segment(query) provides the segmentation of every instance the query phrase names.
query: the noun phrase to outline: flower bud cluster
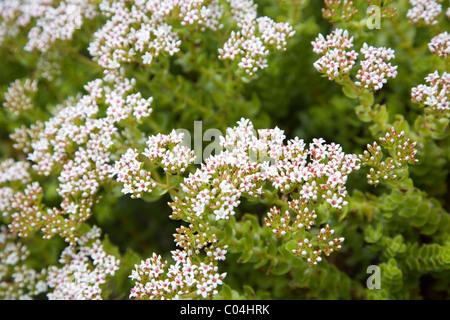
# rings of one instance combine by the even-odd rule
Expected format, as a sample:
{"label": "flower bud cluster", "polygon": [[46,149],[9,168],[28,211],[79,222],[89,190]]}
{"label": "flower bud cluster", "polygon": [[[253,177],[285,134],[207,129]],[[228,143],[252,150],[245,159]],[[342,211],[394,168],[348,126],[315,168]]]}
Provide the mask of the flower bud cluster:
{"label": "flower bud cluster", "polygon": [[176,244],[187,252],[192,252],[193,248],[195,254],[199,255],[202,249],[206,252],[207,260],[211,261],[218,260],[225,260],[228,246],[226,245],[217,246],[218,239],[217,235],[211,232],[210,223],[205,222],[203,223],[199,223],[195,227],[192,223],[188,227],[182,226],[176,229],[177,233],[173,235],[175,239]]}
{"label": "flower bud cluster", "polygon": [[[295,161],[290,161],[285,158],[280,161],[281,169],[273,180],[275,182],[274,187],[280,186],[280,191],[285,192],[292,190],[297,195],[288,201],[288,209],[282,215],[280,209],[273,207],[264,220],[265,226],[271,229],[278,237],[285,237],[288,233],[295,234],[300,230],[309,230],[314,226],[317,215],[315,210],[321,203],[325,203],[333,208],[340,210],[347,205],[346,197],[348,192],[345,187],[348,174],[360,168],[359,160],[356,155],[347,155],[343,153],[340,146],[333,143],[328,145],[324,143],[323,139],[314,139],[309,149],[304,149],[301,157],[297,156]],[[309,243],[306,250],[302,250],[303,254],[297,256],[306,258],[310,266],[321,261],[320,256],[323,250],[328,256],[333,250],[328,250],[325,244],[321,249],[313,250],[313,244]],[[337,244],[342,242],[343,238],[339,240],[333,240]],[[305,238],[302,242],[308,243],[308,239]],[[297,151],[302,149],[297,147]]]}
{"label": "flower bud cluster", "polygon": [[318,234],[310,240],[306,238],[302,241],[297,241],[298,249],[292,249],[292,253],[300,257],[305,258],[309,266],[315,265],[322,261],[322,253],[328,256],[333,252],[338,250],[342,248],[342,244],[344,241],[343,237],[336,238],[330,239],[334,234],[334,230],[329,228],[329,225],[324,226],[326,227],[320,229]]}
{"label": "flower bud cluster", "polygon": [[437,71],[428,75],[425,79],[428,85],[420,84],[419,86],[412,88],[411,93],[412,102],[419,104],[439,113],[443,112],[450,110],[450,73],[444,72],[441,77]]}
{"label": "flower bud cluster", "polygon": [[251,0],[170,0],[132,1],[120,0],[116,1],[66,0],[59,3],[57,7],[52,6],[52,1],[42,0],[35,3],[28,0],[13,0],[11,4],[1,4],[2,13],[0,17],[0,42],[7,34],[14,35],[18,31],[10,26],[17,20],[17,27],[27,25],[34,17],[35,23],[29,31],[25,50],[31,51],[35,50],[46,52],[58,40],[70,40],[77,29],[81,28],[85,19],[91,19],[100,14],[110,19],[95,34],[88,48],[90,54],[105,71],[106,75],[113,78],[124,62],[137,61],[149,66],[159,54],[167,54],[171,56],[180,51],[181,41],[178,33],[173,30],[179,26],[196,29],[202,32],[208,30],[218,31],[228,19],[224,15],[224,3],[228,6],[232,16],[240,31],[234,32],[221,51],[219,58],[233,60],[236,54],[240,56],[238,64],[239,70],[251,75],[267,66],[266,59],[270,49],[285,50],[287,40],[295,33],[289,23],[276,23],[268,17],[257,18],[256,4]]}
{"label": "flower bud cluster", "polygon": [[252,20],[256,19],[257,15],[257,4],[255,4],[253,0],[226,0],[229,4],[233,20],[237,23],[238,27],[242,27],[242,23],[248,20]]}
{"label": "flower bud cluster", "polygon": [[211,262],[207,264],[202,262],[198,263],[193,262],[190,255],[186,251],[176,250],[172,252],[172,257],[175,263],[169,266],[167,261],[162,261],[162,257],[154,253],[151,258],[141,261],[140,265],[135,265],[135,269],[129,277],[135,281],[135,286],[131,289],[130,298],[135,299],[178,299],[186,297],[193,298],[211,298],[218,293],[217,287],[223,283],[226,273],[219,274],[217,266]]}
{"label": "flower bud cluster", "polygon": [[278,237],[285,236],[291,229],[290,223],[291,217],[290,213],[286,210],[282,215],[280,209],[276,207],[272,207],[268,213],[267,212],[267,217],[264,218],[264,225],[267,227],[272,229],[273,233],[277,235]]}
{"label": "flower bud cluster", "polygon": [[65,239],[66,242],[73,244],[78,240],[78,229],[82,222],[86,221],[92,214],[92,210],[91,209],[98,200],[93,197],[86,198],[80,198],[75,201],[66,198],[60,203],[61,208],[54,207],[52,208],[47,208],[42,217],[43,223],[41,230],[44,233],[43,238],[48,239],[58,235]]}
{"label": "flower bud cluster", "polygon": [[365,60],[360,61],[361,67],[356,76],[358,80],[355,84],[364,88],[375,91],[380,90],[387,81],[388,78],[395,78],[397,74],[397,66],[392,66],[388,61],[395,57],[393,49],[382,47],[376,48],[365,43],[361,49],[361,52],[364,56]]}
{"label": "flower bud cluster", "polygon": [[7,108],[17,115],[18,115],[25,111],[29,110],[33,108],[33,104],[32,99],[33,94],[37,92],[38,81],[29,79],[21,80],[18,79],[10,84],[5,94],[5,102],[3,103],[3,107]]}
{"label": "flower bud cluster", "polygon": [[[17,233],[21,236],[27,236],[33,228],[40,226],[41,215],[40,200],[42,196],[43,190],[37,182],[31,182],[31,178],[29,170],[30,164],[25,161],[15,161],[10,158],[0,162],[0,185],[7,185],[0,188],[0,207],[3,217],[8,221],[12,221],[9,225],[10,231]],[[26,186],[24,192],[15,192],[24,185]]]}
{"label": "flower bud cluster", "polygon": [[289,209],[296,214],[294,219],[288,209],[283,215],[278,207],[272,207],[264,219],[264,226],[273,230],[271,231],[278,237],[283,237],[290,233],[295,233],[299,230],[305,229],[306,230],[310,230],[315,223],[317,216],[315,210],[309,210],[307,201],[295,199],[288,201]]}
{"label": "flower bud cluster", "polygon": [[17,239],[17,235],[11,232],[4,226],[0,226],[0,298],[3,300],[29,300],[40,294],[47,292],[48,289],[46,281],[46,269],[43,269],[39,272],[29,267],[25,263],[30,254],[30,250],[22,242]]}
{"label": "flower bud cluster", "polygon": [[46,294],[50,300],[87,300],[102,299],[102,284],[105,283],[107,278],[114,275],[119,268],[120,262],[114,255],[108,254],[100,240],[100,230],[97,226],[93,226],[91,230],[80,237],[77,242],[76,246],[70,245],[65,248],[61,254],[60,261],[63,267],[49,266],[47,280],[48,286],[54,290]]}
{"label": "flower bud cluster", "polygon": [[[368,144],[367,149],[363,154],[359,156],[363,165],[371,167],[368,176],[367,174],[368,183],[376,185],[380,183],[380,181],[391,181],[397,179],[397,174],[395,174],[395,170],[403,167],[408,164],[414,164],[419,161],[414,157],[417,153],[415,147],[417,142],[411,142],[410,138],[405,138],[405,134],[404,131],[398,132],[392,127],[385,135],[379,139],[380,145],[375,142],[372,145]],[[390,157],[384,159],[383,147],[389,152]]]}
{"label": "flower bud cluster", "polygon": [[[389,18],[387,19],[393,18],[397,16],[397,8],[395,7],[390,6],[390,4],[395,1],[393,0],[369,0],[367,3],[368,6],[374,8],[374,7],[381,8],[381,18]],[[372,10],[372,14],[376,13]]]}
{"label": "flower bud cluster", "polygon": [[428,45],[428,47],[431,53],[446,58],[450,55],[450,34],[446,31],[445,31],[434,37],[433,37]]}
{"label": "flower bud cluster", "polygon": [[[283,155],[271,166],[265,169],[267,177],[274,187],[284,193],[298,192],[299,197],[302,201],[314,203],[323,199],[333,207],[339,210],[347,204],[345,200],[347,193],[345,186],[348,175],[352,172],[360,169],[359,161],[356,155],[343,153],[341,147],[334,143],[326,144],[324,140],[320,138],[313,140],[308,149],[304,148],[304,144],[302,140],[293,139],[287,145],[282,147],[283,151]],[[294,158],[290,152],[293,145],[297,153]]]}
{"label": "flower bud cluster", "polygon": [[409,2],[412,7],[407,11],[406,17],[409,18],[409,22],[416,24],[422,23],[425,25],[436,25],[438,22],[438,18],[442,11],[442,5],[439,3],[443,0],[410,0]]}
{"label": "flower bud cluster", "polygon": [[17,233],[21,237],[26,237],[33,231],[40,228],[42,224],[42,209],[40,204],[43,194],[43,190],[38,182],[32,182],[26,186],[24,192],[17,192],[11,200],[11,218],[12,220],[8,228],[13,232]]}
{"label": "flower bud cluster", "polygon": [[220,21],[223,15],[223,7],[218,0],[213,0],[208,2],[202,1],[174,1],[174,6],[180,6],[178,16],[182,26],[193,26],[201,31],[208,29],[215,31],[223,27]]}
{"label": "flower bud cluster", "polygon": [[324,2],[327,8],[322,8],[322,15],[324,18],[333,20],[337,19],[341,19],[345,21],[349,21],[358,11],[354,4],[353,0],[325,0]]}
{"label": "flower bud cluster", "polygon": [[251,160],[249,150],[252,144],[256,148],[268,147],[254,138],[253,133],[253,125],[247,120],[240,120],[239,127],[227,130],[227,137],[221,137],[221,146],[226,149],[222,153],[207,158],[201,167],[187,177],[181,185],[183,191],[187,196],[183,199],[177,198],[171,205],[173,212],[172,216],[187,221],[192,221],[213,213],[216,220],[228,219],[235,214],[235,209],[240,203],[239,199],[242,195],[253,197],[261,194],[261,187],[264,179],[261,170],[261,164]]}
{"label": "flower bud cluster", "polygon": [[36,123],[32,124],[28,127],[24,125],[18,128],[16,128],[14,132],[9,135],[13,143],[12,146],[17,150],[21,151],[25,154],[29,154],[32,150],[32,145],[31,147],[32,141],[38,140],[39,132],[43,131],[44,125],[42,122],[38,121]]}

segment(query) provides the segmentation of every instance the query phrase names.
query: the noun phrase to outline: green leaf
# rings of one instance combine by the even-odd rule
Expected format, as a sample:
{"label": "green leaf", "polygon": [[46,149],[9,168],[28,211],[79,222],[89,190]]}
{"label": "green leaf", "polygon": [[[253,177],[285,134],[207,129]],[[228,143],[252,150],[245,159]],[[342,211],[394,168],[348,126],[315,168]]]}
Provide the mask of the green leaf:
{"label": "green leaf", "polygon": [[230,286],[225,283],[223,285],[222,283],[222,288],[220,292],[220,295],[226,300],[231,300],[232,298],[232,290]]}
{"label": "green leaf", "polygon": [[399,212],[399,215],[405,218],[409,218],[415,216],[417,212],[417,207],[408,207],[404,206],[406,207],[401,208]]}
{"label": "green leaf", "polygon": [[108,235],[105,235],[103,240],[102,243],[103,246],[106,253],[114,255],[116,257],[120,257],[120,253],[118,247],[114,246],[111,242]]}
{"label": "green leaf", "polygon": [[367,226],[365,230],[364,231],[364,240],[368,243],[375,243],[379,241],[383,235],[383,227],[382,223],[378,223],[376,227],[375,228],[372,226],[371,225]]}
{"label": "green leaf", "polygon": [[225,223],[224,225],[225,235],[225,240],[228,240],[232,238],[234,234],[234,230],[230,225],[229,223]]}
{"label": "green leaf", "polygon": [[250,299],[254,299],[255,297],[255,293],[254,289],[250,286],[249,285],[245,285],[244,284],[243,289],[245,293]]}
{"label": "green leaf", "polygon": [[278,249],[278,250],[282,256],[286,259],[292,259],[292,252],[288,251],[285,246],[280,246]]}
{"label": "green leaf", "polygon": [[385,105],[376,105],[375,108],[376,116],[375,114],[374,121],[378,124],[383,125],[387,123],[389,119],[389,113],[388,113]]}
{"label": "green leaf", "polygon": [[143,200],[147,202],[154,202],[160,199],[162,196],[168,192],[168,189],[164,189],[159,187],[154,188],[151,193],[144,193],[142,197]]}
{"label": "green leaf", "polygon": [[365,106],[360,105],[355,108],[356,114],[361,121],[366,122],[370,122],[372,121],[372,117],[370,115],[370,109],[363,107]]}
{"label": "green leaf", "polygon": [[349,85],[344,85],[342,89],[343,93],[349,98],[354,99],[358,98],[358,96],[357,92],[354,88],[353,86]]}
{"label": "green leaf", "polygon": [[287,262],[279,262],[276,267],[271,270],[271,272],[272,274],[280,276],[286,274],[291,268],[291,264]]}
{"label": "green leaf", "polygon": [[439,208],[433,207],[430,211],[427,217],[428,218],[426,224],[421,228],[421,232],[426,235],[431,235],[436,232],[439,226],[441,220],[440,216],[444,214]]}
{"label": "green leaf", "polygon": [[346,206],[342,208],[341,213],[339,217],[339,221],[343,221],[346,217],[349,211],[349,207],[347,206]]}
{"label": "green leaf", "polygon": [[374,102],[374,96],[373,92],[369,91],[367,91],[365,92],[359,96],[359,100],[362,105],[367,108],[373,107],[372,106]]}
{"label": "green leaf", "polygon": [[239,256],[238,261],[240,263],[245,263],[247,262],[252,258],[253,252],[252,250],[248,250],[250,251],[245,251]]}
{"label": "green leaf", "polygon": [[275,243],[273,242],[275,241],[271,241],[269,244],[268,249],[268,254],[272,256],[276,256],[277,254],[277,247]]}
{"label": "green leaf", "polygon": [[254,231],[255,229],[255,231],[260,229],[260,225],[258,219],[258,217],[256,215],[248,213],[246,213],[243,218],[245,220],[247,220],[251,222],[251,226]]}
{"label": "green leaf", "polygon": [[296,240],[293,240],[289,241],[285,246],[287,251],[288,250],[291,254],[293,249],[298,249],[298,242]]}
{"label": "green leaf", "polygon": [[252,232],[247,232],[243,234],[245,241],[245,248],[248,250],[252,250],[254,246],[254,244]]}
{"label": "green leaf", "polygon": [[234,252],[239,252],[244,250],[246,246],[246,240],[245,238],[241,238],[241,240],[240,238],[236,247],[236,251]]}

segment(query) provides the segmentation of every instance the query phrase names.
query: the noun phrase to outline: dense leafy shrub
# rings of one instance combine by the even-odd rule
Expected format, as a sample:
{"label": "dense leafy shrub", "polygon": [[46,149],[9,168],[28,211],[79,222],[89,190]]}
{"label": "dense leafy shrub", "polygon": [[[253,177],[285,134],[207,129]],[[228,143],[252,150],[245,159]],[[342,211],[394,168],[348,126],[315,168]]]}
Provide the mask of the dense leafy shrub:
{"label": "dense leafy shrub", "polygon": [[420,299],[449,298],[450,262],[450,235],[448,175],[450,157],[449,118],[449,1],[436,0],[364,1],[330,0],[320,1],[298,0],[0,0],[1,145],[0,182],[0,296],[4,299]]}

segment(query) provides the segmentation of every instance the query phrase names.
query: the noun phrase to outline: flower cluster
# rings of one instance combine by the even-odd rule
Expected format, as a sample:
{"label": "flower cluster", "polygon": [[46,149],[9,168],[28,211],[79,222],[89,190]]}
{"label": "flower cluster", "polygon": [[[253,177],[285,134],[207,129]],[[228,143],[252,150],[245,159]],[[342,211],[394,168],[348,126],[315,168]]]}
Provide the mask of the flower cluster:
{"label": "flower cluster", "polygon": [[116,257],[106,252],[100,240],[100,231],[99,227],[93,226],[91,230],[80,237],[77,242],[77,246],[67,246],[61,254],[60,261],[63,266],[59,268],[56,266],[51,266],[48,270],[47,284],[53,290],[46,295],[51,300],[87,300],[102,299],[102,285],[110,275],[112,277],[119,268],[120,262]]}
{"label": "flower cluster", "polygon": [[[359,156],[363,165],[371,167],[368,176],[367,174],[368,183],[376,185],[380,183],[380,181],[391,181],[396,179],[397,175],[395,170],[403,167],[408,164],[414,164],[418,162],[415,156],[417,152],[415,148],[417,142],[412,142],[409,138],[405,138],[405,134],[404,131],[398,132],[392,127],[385,135],[379,139],[380,145],[375,142],[372,145],[368,144],[366,149],[362,155]],[[383,151],[383,148],[389,152],[390,157],[385,158]]]}
{"label": "flower cluster", "polygon": [[3,104],[4,107],[10,110],[17,115],[18,115],[25,111],[33,108],[32,98],[33,94],[37,92],[38,80],[33,80],[28,79],[22,80],[17,79],[9,86],[5,94],[5,101]]}
{"label": "flower cluster", "polygon": [[221,137],[221,147],[227,149],[220,154],[209,157],[195,173],[189,175],[181,185],[182,189],[187,196],[183,199],[177,198],[171,205],[173,212],[173,217],[181,218],[186,221],[201,218],[209,213],[213,213],[216,220],[228,219],[235,214],[235,209],[239,203],[239,198],[243,195],[254,197],[261,194],[261,185],[264,179],[261,170],[261,164],[251,160],[250,148],[255,147],[257,151],[261,151],[266,145],[255,139],[251,145],[253,126],[248,120],[242,120],[237,128],[229,129],[225,138]]}
{"label": "flower cluster", "polygon": [[315,203],[321,199],[325,200],[330,206],[339,210],[348,203],[345,200],[347,193],[345,186],[348,176],[351,172],[359,170],[360,167],[358,157],[354,154],[345,154],[340,146],[334,143],[326,144],[324,139],[315,139],[309,144],[309,149],[304,148],[304,144],[302,140],[296,139],[289,141],[287,145],[282,147],[283,154],[273,167],[265,168],[267,173],[267,177],[275,188],[285,193],[298,192],[299,196],[298,201],[301,206],[306,206],[311,203]]}
{"label": "flower cluster", "polygon": [[52,4],[53,0],[9,0],[9,1],[0,1],[0,43],[2,43],[6,37],[15,37],[20,29],[28,25],[32,19],[42,16],[48,7]]}
{"label": "flower cluster", "polygon": [[50,5],[46,6],[39,16],[36,22],[36,25],[31,28],[28,35],[29,40],[24,49],[28,51],[37,50],[44,52],[48,50],[55,41],[60,40],[68,40],[72,38],[74,32],[82,26],[84,18],[92,19],[97,13],[97,9],[92,0],[65,0],[60,3],[58,7],[55,8]]}
{"label": "flower cluster", "polygon": [[[295,234],[301,230],[309,230],[314,226],[317,216],[315,208],[324,203],[333,208],[340,210],[347,205],[346,197],[347,193],[345,186],[348,174],[360,168],[359,160],[355,154],[343,154],[340,146],[335,144],[325,144],[323,139],[315,139],[308,150],[301,147],[294,148],[302,156],[289,160],[285,158],[282,161],[282,170],[278,169],[278,173],[272,178],[273,186],[284,186],[279,190],[293,190],[295,195],[288,202],[288,208],[282,215],[280,209],[273,207],[264,220],[266,227],[272,229],[273,233],[280,237],[285,237],[288,233]],[[316,250],[303,251],[311,254],[302,253],[299,257],[304,257],[310,266],[321,261],[320,255],[324,252],[328,255],[334,250],[325,250],[326,245],[313,243],[308,244],[308,248],[316,247]],[[343,242],[343,238],[333,240],[336,245],[335,250],[341,247],[337,245]],[[309,239],[306,238],[298,243],[308,243]],[[327,230],[328,238],[334,231],[329,234]]]}
{"label": "flower cluster", "polygon": [[45,293],[48,289],[46,281],[46,270],[37,271],[27,266],[25,262],[28,258],[30,254],[29,248],[17,239],[17,235],[11,232],[4,226],[0,226],[0,298],[3,300],[18,300],[16,299],[27,300],[32,299],[37,295]]}
{"label": "flower cluster", "polygon": [[426,25],[435,25],[439,22],[437,20],[442,11],[442,5],[439,3],[443,0],[411,0],[409,1],[412,6],[408,11],[405,17],[409,18],[410,23],[416,23],[414,24],[422,23]]}
{"label": "flower cluster", "polygon": [[267,58],[270,52],[270,48],[277,50],[286,50],[287,40],[292,37],[295,33],[290,25],[282,22],[276,23],[271,19],[267,17],[261,17],[254,20],[246,19],[241,22],[241,31],[231,33],[230,37],[221,49],[219,49],[219,58],[223,60],[227,59],[233,61],[237,61],[238,70],[249,76],[253,76],[257,71],[267,67]]}
{"label": "flower cluster", "polygon": [[151,178],[151,174],[142,169],[143,163],[137,159],[139,153],[137,149],[128,149],[126,153],[122,155],[119,161],[116,161],[114,167],[111,171],[112,176],[117,175],[117,181],[123,184],[122,192],[125,194],[131,194],[131,198],[141,198],[143,192],[151,192],[156,185]]}
{"label": "flower cluster", "polygon": [[[325,37],[321,34],[312,42],[313,52],[323,55],[313,64],[317,71],[326,75],[331,80],[342,80],[348,78],[359,54],[353,50],[347,51],[353,47],[353,37],[349,37],[348,30],[337,29]],[[391,65],[388,61],[394,58],[394,50],[382,47],[377,48],[364,43],[360,53],[364,56],[364,60],[360,60],[361,67],[356,76],[357,80],[355,84],[366,89],[375,91],[381,89],[383,84],[387,82],[387,78],[394,78],[397,74],[397,67]]]}
{"label": "flower cluster", "polygon": [[17,28],[27,26],[32,20],[36,23],[30,28],[25,50],[47,52],[57,40],[70,40],[77,29],[81,28],[85,19],[92,19],[100,14],[110,19],[96,33],[88,48],[90,54],[105,71],[106,76],[114,78],[124,62],[137,61],[149,66],[161,53],[171,55],[180,51],[181,41],[178,33],[174,31],[177,25],[202,31],[209,29],[215,31],[221,30],[226,19],[223,15],[225,3],[229,8],[233,19],[241,30],[233,33],[220,52],[219,58],[233,60],[236,55],[242,57],[237,64],[239,69],[252,76],[256,71],[267,66],[267,59],[270,49],[285,50],[287,41],[295,33],[289,23],[276,23],[268,17],[256,18],[256,4],[251,0],[215,0],[211,1],[199,0],[172,0],[168,1],[158,0],[129,2],[125,0],[114,1],[70,0],[60,2],[57,7],[52,7],[53,1],[43,0],[35,2],[27,0],[15,0],[1,3],[0,30],[0,42],[6,35],[11,36],[18,32]]}
{"label": "flower cluster", "polygon": [[322,14],[324,18],[329,19],[341,19],[345,21],[349,21],[358,11],[354,4],[352,0],[325,0],[326,8],[322,8]]}
{"label": "flower cluster", "polygon": [[[87,94],[78,99],[68,99],[65,105],[59,106],[55,112],[55,116],[44,122],[39,122],[29,128],[24,127],[18,128],[12,137],[15,141],[15,147],[28,154],[28,159],[32,164],[31,168],[41,175],[47,176],[52,173],[59,172],[57,193],[62,197],[61,208],[48,208],[41,218],[46,223],[41,227],[48,239],[56,234],[63,235],[67,240],[72,242],[76,240],[75,232],[78,224],[88,218],[91,214],[91,208],[96,201],[96,195],[101,185],[110,175],[112,169],[109,150],[112,145],[117,129],[116,124],[128,120],[132,122],[150,115],[152,98],[143,99],[140,94],[134,92],[134,80],[117,77],[112,85],[100,79],[89,82],[85,87]],[[100,108],[106,108],[106,115],[98,118]],[[32,227],[24,216],[21,224]]]}
{"label": "flower cluster", "polygon": [[179,47],[181,43],[176,33],[172,31],[172,27],[164,22],[164,18],[170,15],[175,6],[175,1],[169,1],[165,2],[161,1],[137,2],[132,4],[131,9],[124,0],[111,3],[104,2],[100,8],[103,15],[111,18],[94,34],[94,38],[91,42],[88,49],[91,55],[106,72],[119,69],[122,63],[130,61],[135,55],[140,55],[143,63],[148,64],[152,63],[153,58],[158,56],[161,52],[165,52],[171,55],[179,51]]}
{"label": "flower cluster", "polygon": [[174,130],[168,135],[158,134],[149,138],[146,143],[147,147],[143,153],[151,162],[162,167],[166,173],[175,174],[179,174],[184,173],[187,167],[194,162],[195,158],[194,152],[187,147],[182,145],[184,134],[182,133],[178,133]]}
{"label": "flower cluster", "polygon": [[[194,152],[182,145],[183,139],[183,133],[177,134],[174,129],[169,135],[158,134],[158,135],[149,137],[147,143],[147,147],[142,154],[150,160],[152,164],[161,166],[167,174],[182,174],[186,169],[195,159]],[[110,172],[112,176],[117,176],[116,180],[124,185],[122,192],[125,194],[131,194],[131,198],[141,198],[144,193],[151,193],[156,186],[156,182],[151,177],[151,173],[143,169],[143,162],[138,160],[139,153],[137,149],[128,149],[126,153],[121,156],[120,160],[116,161]]]}
{"label": "flower cluster", "polygon": [[[172,209],[171,219],[181,219],[190,225],[178,227],[174,236],[176,244],[183,249],[172,252],[175,265],[171,265],[166,273],[167,262],[162,262],[161,257],[156,255],[142,262],[130,276],[138,282],[131,292],[130,297],[140,299],[146,298],[155,299],[200,296],[204,298],[216,293],[214,283],[224,277],[217,274],[216,262],[226,259],[227,248],[229,244],[218,236],[213,225],[230,220],[241,201],[241,197],[251,198],[264,196],[268,187],[293,198],[284,200],[289,210],[282,215],[277,207],[272,207],[265,220],[265,226],[272,229],[279,236],[286,236],[288,232],[311,229],[317,217],[314,209],[323,203],[339,210],[347,204],[346,200],[347,192],[345,186],[347,175],[360,168],[358,156],[351,154],[344,154],[340,146],[333,143],[327,145],[323,139],[314,139],[307,150],[304,141],[297,138],[290,140],[284,145],[285,133],[278,128],[255,131],[253,125],[249,120],[241,119],[236,127],[228,128],[226,136],[220,138],[222,152],[209,157],[194,173],[190,173],[180,185],[183,192],[183,197],[175,196],[174,201],[169,204]],[[308,261],[312,265],[320,261],[321,252],[329,254],[334,250],[339,249],[343,239],[339,238],[326,240],[334,233],[326,227],[317,249],[312,251]],[[166,136],[158,136],[148,139],[155,148],[159,148],[160,141],[168,141]],[[205,260],[198,265],[192,264],[193,258]],[[194,270],[203,270],[199,274]],[[202,251],[206,253],[202,259]],[[181,142],[180,136],[176,142]],[[130,154],[136,152],[130,149]]]}
{"label": "flower cluster", "polygon": [[349,74],[359,54],[353,50],[348,51],[353,45],[353,37],[350,37],[347,30],[337,29],[325,37],[321,33],[312,43],[314,52],[322,55],[314,64],[314,66],[318,72],[328,75],[329,80],[333,80],[340,77],[344,77],[345,75]]}
{"label": "flower cluster", "polygon": [[11,158],[3,160],[0,164],[0,184],[8,183],[12,183],[16,182],[20,184],[25,184],[31,181],[31,177],[29,172],[30,164],[25,161],[16,161]]}
{"label": "flower cluster", "polygon": [[422,84],[416,87],[412,88],[411,95],[413,102],[439,113],[445,112],[450,110],[450,73],[444,72],[441,77],[438,72],[436,71],[428,75],[425,79],[428,85]]}
{"label": "flower cluster", "polygon": [[[304,141],[297,138],[283,144],[284,134],[279,128],[273,129],[258,130],[258,138],[250,121],[242,119],[235,128],[229,128],[226,136],[221,138],[221,145],[225,150],[221,153],[207,159],[202,167],[185,179],[182,188],[186,195],[183,199],[177,198],[170,204],[173,210],[172,219],[181,219],[190,222],[192,226],[212,214],[215,220],[229,220],[235,213],[235,209],[239,206],[241,197],[250,197],[261,196],[266,183],[270,183],[275,189],[282,193],[295,195],[287,204],[296,218],[292,222],[289,213],[279,214],[279,209],[273,208],[265,221],[265,225],[281,236],[289,232],[294,232],[304,227],[308,230],[314,223],[316,216],[314,210],[322,201],[339,210],[348,203],[345,200],[347,193],[345,186],[348,174],[359,169],[359,160],[356,155],[343,153],[341,147],[336,144],[325,144],[324,139],[315,139],[306,150]],[[177,242],[181,240],[183,249],[194,251],[207,248],[210,243],[214,247],[217,239],[208,232],[208,225],[203,223],[203,228],[195,231],[184,228],[177,230],[183,236],[175,236]]]}
{"label": "flower cluster", "polygon": [[446,31],[432,38],[428,46],[431,53],[446,58],[450,55],[450,34]]}
{"label": "flower cluster", "polygon": [[207,264],[202,262],[198,263],[194,263],[189,255],[184,251],[176,250],[172,252],[172,257],[176,264],[168,266],[167,260],[163,262],[161,256],[154,254],[151,258],[141,261],[140,265],[135,265],[135,269],[129,277],[135,281],[135,286],[131,289],[130,298],[135,299],[174,299],[199,297],[204,298],[211,298],[218,293],[217,286],[221,284],[227,273],[217,274],[218,268],[212,262]]}
{"label": "flower cluster", "polygon": [[[211,1],[173,0],[167,1],[154,0],[146,2],[136,2],[129,6],[124,0],[111,3],[103,3],[100,7],[101,12],[110,18],[101,29],[96,32],[93,40],[89,46],[89,52],[99,64],[108,73],[121,67],[122,63],[135,60],[138,56],[143,64],[150,65],[154,59],[162,53],[173,55],[180,51],[181,41],[172,24],[174,19],[182,26],[195,28],[201,31],[208,29],[215,31],[222,28],[222,22],[224,9],[218,0]],[[241,31],[233,32],[230,38],[219,52],[219,58],[233,60],[236,55],[242,56],[239,68],[247,70],[249,75],[266,66],[266,58],[269,52],[265,45],[281,50],[285,50],[287,39],[293,35],[292,27],[285,23],[275,23],[270,18],[264,17],[256,19],[256,5],[251,0],[227,0],[233,17]]]}
{"label": "flower cluster", "polygon": [[392,66],[388,61],[395,57],[394,50],[383,47],[376,48],[365,43],[361,49],[361,52],[364,56],[365,60],[360,61],[361,67],[356,76],[358,80],[355,84],[364,88],[375,91],[380,90],[387,81],[388,78],[395,78],[397,74],[397,66]]}
{"label": "flower cluster", "polygon": [[4,187],[0,187],[0,208],[1,216],[5,218],[10,216],[11,212],[11,200],[13,197],[15,192],[13,188],[6,186],[2,186]]}

